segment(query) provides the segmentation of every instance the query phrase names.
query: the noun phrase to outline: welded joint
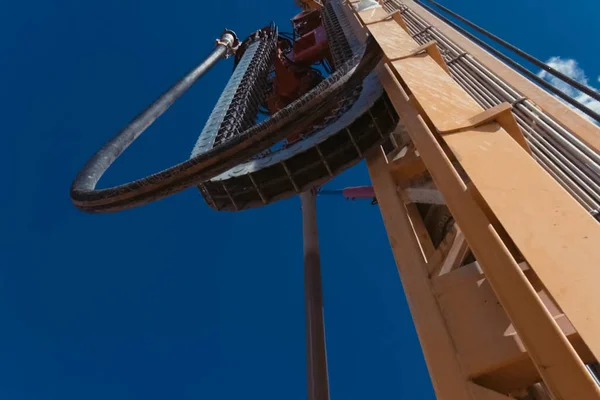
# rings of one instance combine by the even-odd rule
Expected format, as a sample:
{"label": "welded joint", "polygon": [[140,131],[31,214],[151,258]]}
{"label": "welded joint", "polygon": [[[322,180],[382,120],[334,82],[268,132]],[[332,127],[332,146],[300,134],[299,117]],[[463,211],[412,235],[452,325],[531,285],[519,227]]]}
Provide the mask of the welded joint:
{"label": "welded joint", "polygon": [[355,149],[360,157],[363,157],[362,151],[361,150],[351,132],[347,127],[346,129],[345,129]]}
{"label": "welded joint", "polygon": [[446,129],[438,129],[438,132],[442,135],[457,133],[476,128],[489,123],[494,122],[498,123],[524,150],[531,154],[531,150],[512,112],[512,105],[506,101],[491,108],[481,112],[473,117],[463,122],[462,126],[456,128]]}
{"label": "welded joint", "polygon": [[248,174],[248,175],[252,184],[253,184],[254,188],[259,196],[264,205],[265,205],[269,202],[268,201],[266,197],[262,192],[260,189],[259,185],[257,183],[251,173]]}
{"label": "welded joint", "polygon": [[413,39],[417,37],[426,33],[433,28],[435,27],[431,25],[430,25],[413,35],[410,36],[413,38]]}
{"label": "welded joint", "polygon": [[394,0],[389,0],[385,3],[389,2],[393,4],[399,10],[401,14],[403,14],[409,11],[410,11],[410,9],[407,5],[403,4],[399,4]]}
{"label": "welded joint", "polygon": [[396,10],[389,14],[385,17],[379,20],[373,21],[366,23],[363,20],[363,25],[366,26],[374,25],[383,22],[391,21],[393,20],[399,25],[408,33],[409,33],[409,29],[401,14],[402,14],[400,10]]}
{"label": "welded joint", "polygon": [[370,109],[368,110],[368,114],[372,121],[379,135],[382,139],[384,139],[386,138],[384,134],[381,130],[377,122]]}
{"label": "welded joint", "polygon": [[284,160],[283,162],[282,160],[281,165],[283,166],[284,170],[285,171],[288,178],[292,184],[292,185],[297,193],[300,193],[300,189],[297,184],[294,180],[290,170],[289,169]]}
{"label": "welded joint", "polygon": [[212,204],[213,207],[218,208],[218,206],[211,194],[209,189],[205,184],[201,184],[197,187],[199,187],[200,191],[204,193],[205,194],[208,201],[209,205]]}
{"label": "welded joint", "polygon": [[508,102],[503,102],[503,103],[481,112],[465,121],[459,127],[448,129],[438,129],[438,132],[443,135],[447,134],[458,133],[467,130],[479,127],[488,123],[493,122],[501,115],[512,110],[512,106]]}
{"label": "welded joint", "polygon": [[379,0],[380,5],[383,6],[384,6],[390,3],[399,11],[402,13],[403,13],[408,10],[408,6],[407,6],[403,4],[396,4],[398,3],[394,0]]}
{"label": "welded joint", "polygon": [[323,163],[330,177],[332,177],[334,176],[333,172],[330,167],[318,144],[315,147],[322,163]]}
{"label": "welded joint", "polygon": [[236,210],[237,212],[240,209],[238,205],[231,194],[226,186],[225,181],[222,181],[222,186],[232,204]]}
{"label": "welded joint", "polygon": [[448,65],[450,65],[456,62],[462,58],[463,58],[470,54],[468,52],[465,52],[461,53],[447,62]]}
{"label": "welded joint", "polygon": [[225,29],[220,38],[216,39],[215,42],[216,46],[222,46],[226,48],[225,58],[228,58],[235,54],[241,43],[238,38],[234,31],[227,29]]}
{"label": "welded joint", "polygon": [[409,53],[401,56],[388,59],[389,62],[393,62],[417,56],[425,53],[435,61],[446,73],[450,74],[448,67],[441,54],[437,45],[437,41],[433,40],[418,47]]}
{"label": "welded joint", "polygon": [[512,102],[511,105],[514,107],[528,100],[528,98],[524,97],[522,97]]}

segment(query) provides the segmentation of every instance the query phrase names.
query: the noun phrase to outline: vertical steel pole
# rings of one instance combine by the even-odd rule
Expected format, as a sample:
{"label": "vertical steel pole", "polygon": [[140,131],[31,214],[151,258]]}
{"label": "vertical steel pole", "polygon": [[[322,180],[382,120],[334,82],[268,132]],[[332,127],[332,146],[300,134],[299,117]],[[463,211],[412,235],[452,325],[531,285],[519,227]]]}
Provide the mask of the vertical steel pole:
{"label": "vertical steel pole", "polygon": [[307,370],[307,382],[308,400],[329,400],[329,393],[326,354],[323,309],[322,288],[316,212],[316,191],[312,189],[301,194],[303,229],[305,297]]}

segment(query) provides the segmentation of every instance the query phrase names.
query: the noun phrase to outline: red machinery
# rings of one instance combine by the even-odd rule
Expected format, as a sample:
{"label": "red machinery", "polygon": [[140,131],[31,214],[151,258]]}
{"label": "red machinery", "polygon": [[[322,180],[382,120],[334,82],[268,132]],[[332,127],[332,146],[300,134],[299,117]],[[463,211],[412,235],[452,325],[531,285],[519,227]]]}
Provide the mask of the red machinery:
{"label": "red machinery", "polygon": [[275,62],[275,75],[272,92],[267,99],[269,112],[274,113],[307,92],[322,80],[322,76],[319,70],[312,68],[314,64],[326,62],[331,64],[331,58],[326,33],[321,20],[321,13],[317,10],[303,11],[292,19],[293,31],[293,42],[288,38],[280,35]]}
{"label": "red machinery", "polygon": [[[281,35],[278,41],[278,47],[274,63],[275,69],[272,90],[268,95],[266,100],[268,111],[272,114],[283,108],[309,91],[323,80],[322,72],[331,72],[332,59],[326,33],[322,23],[321,14],[318,10],[307,10],[297,15],[291,20],[293,28],[293,34],[292,38]],[[288,145],[300,139],[301,132],[297,132],[288,137]],[[316,68],[319,63],[323,71]]]}

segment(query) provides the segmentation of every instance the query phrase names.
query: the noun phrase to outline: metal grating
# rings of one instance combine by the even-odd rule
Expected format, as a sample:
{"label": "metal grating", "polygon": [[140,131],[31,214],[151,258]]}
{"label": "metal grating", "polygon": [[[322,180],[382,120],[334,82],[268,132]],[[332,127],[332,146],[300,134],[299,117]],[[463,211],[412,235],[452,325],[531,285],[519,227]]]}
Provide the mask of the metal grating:
{"label": "metal grating", "polygon": [[272,59],[275,53],[277,38],[277,30],[274,26],[259,31],[246,40],[243,45],[245,50],[243,55],[237,64],[232,75],[207,121],[192,152],[191,157],[207,152],[222,143],[231,139],[238,134],[256,123],[256,119],[260,105],[264,102],[266,91],[268,75],[271,69]]}
{"label": "metal grating", "polygon": [[396,127],[398,118],[387,96],[383,94],[370,110],[359,117],[353,123],[306,151],[297,154],[285,160],[255,172],[222,180],[212,180],[204,183],[201,187],[201,191],[208,204],[215,209],[223,211],[233,211],[256,207],[295,195],[305,189],[322,184],[346,169],[358,163],[367,151],[383,142]]}
{"label": "metal grating", "polygon": [[325,6],[322,15],[322,19],[329,43],[329,47],[333,58],[334,67],[338,67],[351,58],[353,54],[352,49],[346,38],[342,27],[333,7],[332,2],[328,2]]}

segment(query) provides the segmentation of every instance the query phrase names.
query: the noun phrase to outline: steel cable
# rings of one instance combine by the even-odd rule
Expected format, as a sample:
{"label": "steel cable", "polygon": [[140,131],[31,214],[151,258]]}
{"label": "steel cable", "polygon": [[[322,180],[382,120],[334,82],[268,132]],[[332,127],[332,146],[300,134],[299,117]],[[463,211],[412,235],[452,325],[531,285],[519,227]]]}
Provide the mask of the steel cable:
{"label": "steel cable", "polygon": [[[433,0],[426,0],[447,13],[489,38],[517,54],[541,69],[551,74],[594,99],[600,102],[600,93],[595,90],[594,89],[584,85],[550,66],[493,34],[475,24]],[[420,1],[415,1],[419,4],[420,4]]]}
{"label": "steel cable", "polygon": [[570,96],[566,94],[513,60],[485,42],[442,15],[430,7],[418,0],[415,0],[416,3],[459,32],[470,39],[489,52],[526,76],[531,80],[543,87],[548,91],[559,97],[579,110],[599,122],[600,122],[600,114],[579,102]]}
{"label": "steel cable", "polygon": [[[387,11],[400,10],[415,41],[421,44],[435,39],[449,68],[451,75],[461,87],[475,99],[485,110],[503,102],[513,103],[513,113],[534,154],[534,158],[576,199],[589,211],[593,211],[598,205],[600,198],[600,154],[580,140],[505,82],[485,67],[471,55],[465,51],[406,5],[397,0],[390,0],[384,4]],[[426,30],[426,34],[415,35]]]}

